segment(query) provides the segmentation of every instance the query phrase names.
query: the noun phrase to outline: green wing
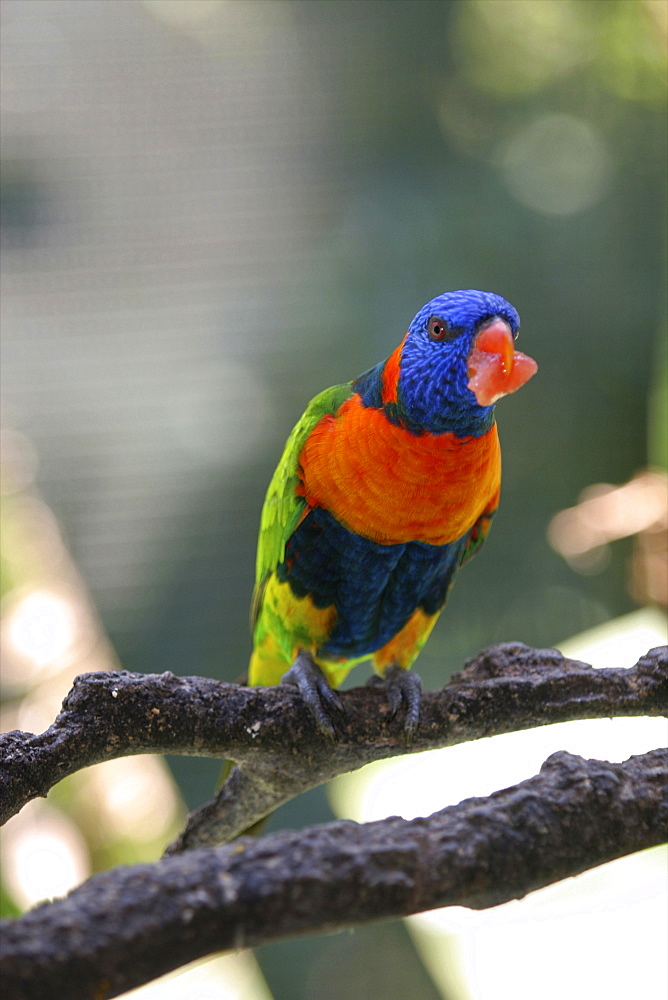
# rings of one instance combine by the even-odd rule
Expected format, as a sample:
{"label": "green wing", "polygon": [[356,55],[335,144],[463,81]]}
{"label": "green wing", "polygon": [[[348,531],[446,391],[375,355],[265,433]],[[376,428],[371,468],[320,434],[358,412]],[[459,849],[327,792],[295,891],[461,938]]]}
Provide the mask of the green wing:
{"label": "green wing", "polygon": [[309,404],[288,438],[284,451],[270,482],[262,509],[256,563],[256,574],[251,613],[251,626],[255,623],[262,601],[262,597],[267,578],[283,559],[287,541],[297,526],[305,506],[305,500],[295,493],[299,482],[298,471],[298,459],[303,445],[314,426],[327,414],[334,414],[342,403],[351,396],[352,383],[330,387],[317,395]]}

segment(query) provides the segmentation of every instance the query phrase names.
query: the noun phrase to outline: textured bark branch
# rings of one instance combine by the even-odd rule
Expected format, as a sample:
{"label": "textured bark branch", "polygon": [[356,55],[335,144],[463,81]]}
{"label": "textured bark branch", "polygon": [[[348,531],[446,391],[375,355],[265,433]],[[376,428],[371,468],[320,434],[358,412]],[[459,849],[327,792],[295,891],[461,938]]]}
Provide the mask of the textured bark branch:
{"label": "textured bark branch", "polygon": [[15,732],[0,737],[0,819],[5,820],[35,796],[45,795],[56,782],[85,766],[122,756],[150,752],[229,758],[239,764],[217,797],[195,812],[172,851],[228,841],[288,799],[331,778],[377,759],[457,744],[469,740],[567,720],[615,716],[668,714],[668,647],[657,647],[630,669],[600,670],[563,657],[557,650],[536,650],[518,643],[504,643],[481,652],[439,692],[424,692],[420,725],[410,747],[406,746],[401,718],[392,719],[381,691],[361,687],[342,694],[347,716],[341,721],[336,745],[321,735],[293,687],[249,688],[199,677],[102,672],[78,676],[55,723],[41,735]]}
{"label": "textured bark branch", "polygon": [[193,850],[163,860],[96,875],[66,898],[42,906],[3,928],[0,972],[7,1000],[76,1000],[84,996],[103,1000],[212,952],[258,944],[282,938],[337,929],[448,905],[484,908],[521,897],[531,891],[604,862],[663,842],[668,822],[668,750],[658,750],[617,765],[560,752],[549,757],[537,776],[486,798],[473,798],[424,818],[408,821],[396,817],[363,825],[345,821],[259,838],[244,838],[231,846]]}

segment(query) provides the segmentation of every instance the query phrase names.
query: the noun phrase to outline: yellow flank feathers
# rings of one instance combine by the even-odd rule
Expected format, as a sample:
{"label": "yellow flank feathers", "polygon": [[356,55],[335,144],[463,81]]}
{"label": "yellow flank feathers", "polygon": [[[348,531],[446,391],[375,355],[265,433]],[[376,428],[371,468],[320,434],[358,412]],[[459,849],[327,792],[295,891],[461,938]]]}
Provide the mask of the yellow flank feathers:
{"label": "yellow flank feathers", "polygon": [[375,671],[382,676],[387,668],[393,664],[404,669],[408,669],[419,654],[438,618],[438,614],[429,615],[419,608],[411,616],[404,627],[387,643],[373,654],[372,659]]}
{"label": "yellow flank feathers", "polygon": [[315,606],[310,596],[299,598],[293,592],[288,583],[280,582],[273,572],[269,577],[263,593],[261,610],[254,630],[254,647],[249,666],[249,684],[267,686],[280,684],[282,678],[292,665],[300,649],[309,650],[332,688],[338,688],[352,668],[362,662],[371,658],[371,653],[359,658],[336,660],[326,660],[316,655],[317,649],[326,642],[336,622],[336,608],[332,605],[322,610]]}
{"label": "yellow flank feathers", "polygon": [[254,685],[278,685],[282,677],[291,666],[300,648],[313,652],[326,641],[332,630],[336,614],[334,606],[323,609],[317,609],[309,595],[301,599],[295,595],[288,583],[281,583],[273,572],[267,580],[263,595],[261,611],[255,627],[254,649],[249,668],[249,684]]}

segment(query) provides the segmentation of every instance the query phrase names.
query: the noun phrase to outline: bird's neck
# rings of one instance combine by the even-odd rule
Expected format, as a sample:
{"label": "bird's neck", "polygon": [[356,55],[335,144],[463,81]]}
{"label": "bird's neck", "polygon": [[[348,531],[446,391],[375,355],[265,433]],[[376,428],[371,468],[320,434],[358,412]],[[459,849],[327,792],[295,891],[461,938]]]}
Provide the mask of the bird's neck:
{"label": "bird's neck", "polygon": [[486,434],[495,423],[494,406],[482,408],[476,405],[468,405],[457,399],[450,399],[444,395],[436,412],[417,403],[410,407],[405,406],[399,376],[399,359],[403,342],[389,358],[370,369],[352,382],[352,389],[360,396],[363,406],[383,410],[388,421],[416,435],[428,434],[453,434],[459,437],[480,437]]}

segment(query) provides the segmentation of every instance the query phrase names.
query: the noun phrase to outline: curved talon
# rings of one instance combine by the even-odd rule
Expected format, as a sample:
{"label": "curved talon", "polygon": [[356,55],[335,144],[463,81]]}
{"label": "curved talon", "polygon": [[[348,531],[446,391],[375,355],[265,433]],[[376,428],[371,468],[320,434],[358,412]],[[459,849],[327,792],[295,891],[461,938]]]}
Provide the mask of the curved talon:
{"label": "curved talon", "polygon": [[410,743],[418,727],[420,710],[422,684],[420,676],[414,672],[392,665],[386,669],[384,677],[385,686],[391,717],[395,717],[403,702],[406,707],[406,713],[404,728],[407,742]]}
{"label": "curved talon", "polygon": [[336,734],[329,709],[344,714],[343,705],[338,695],[329,685],[324,675],[308,651],[301,650],[290,668],[281,680],[281,684],[289,684],[297,687],[304,701],[314,717],[319,729],[332,739],[336,739]]}

